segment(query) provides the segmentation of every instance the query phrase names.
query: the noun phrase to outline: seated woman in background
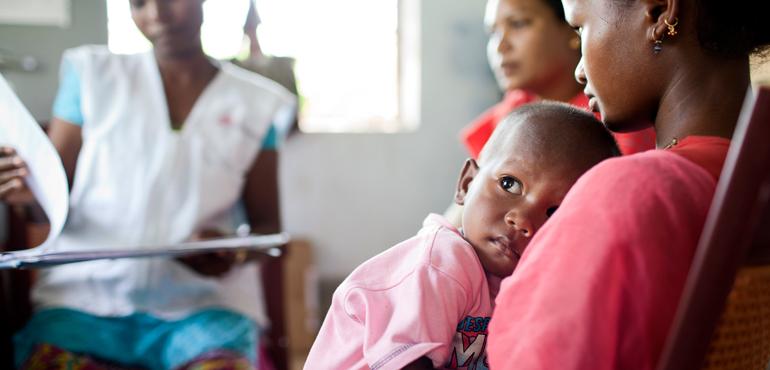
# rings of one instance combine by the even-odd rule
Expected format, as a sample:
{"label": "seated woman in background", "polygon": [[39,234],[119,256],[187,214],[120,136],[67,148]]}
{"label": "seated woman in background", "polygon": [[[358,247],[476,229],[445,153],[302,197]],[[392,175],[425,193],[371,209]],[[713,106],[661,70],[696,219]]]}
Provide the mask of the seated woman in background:
{"label": "seated woman in background", "polygon": [[[564,11],[559,0],[489,0],[485,17],[485,24],[489,31],[490,37],[487,50],[489,62],[500,88],[506,93],[502,101],[482,114],[461,132],[461,139],[472,157],[476,158],[499,121],[518,106],[541,99],[561,101],[583,108],[588,108],[588,99],[582,92],[582,86],[575,81],[573,72],[580,58],[580,40],[564,19]],[[631,133],[614,133],[622,154],[630,154],[655,148],[654,130],[648,129]]]}
{"label": "seated woman in background", "polygon": [[[248,56],[244,59],[237,59],[231,60],[235,65],[259,74],[272,80],[278,83],[294,95],[299,95],[294,70],[295,59],[290,57],[267,55],[262,50],[257,33],[257,30],[261,23],[261,19],[256,7],[256,0],[249,0],[249,6],[243,27],[244,39],[248,44]],[[298,124],[298,105],[293,112],[286,112],[292,114],[293,118],[286,129],[285,137],[298,133],[299,129]]]}
{"label": "seated woman in background", "polygon": [[749,84],[749,54],[770,44],[770,33],[762,1],[685,0],[635,1],[601,0],[564,0],[567,19],[581,35],[583,58],[576,72],[609,130],[626,132],[654,126],[658,150],[607,160],[584,175],[570,191],[558,211],[531,242],[513,275],[502,283],[490,325],[489,356],[492,369],[592,369],[655,369],[675,314]]}
{"label": "seated woman in background", "polygon": [[[202,0],[131,0],[131,14],[137,26],[153,45],[152,52],[132,55],[113,55],[104,47],[81,47],[66,51],[62,63],[62,77],[48,134],[60,155],[71,185],[69,218],[54,248],[64,250],[175,243],[214,231],[225,233],[232,230],[232,207],[242,198],[250,226],[255,233],[273,233],[281,230],[278,199],[276,136],[272,125],[281,111],[294,109],[294,97],[276,83],[227,63],[220,64],[205,56],[201,46]],[[181,259],[131,259],[86,262],[41,270],[33,290],[35,315],[15,339],[17,365],[24,367],[68,368],[75,365],[94,369],[121,366],[155,369],[174,369],[217,364],[218,368],[255,368],[260,329],[266,322],[257,264],[247,262],[249,256],[229,254],[207,254]],[[0,201],[25,201],[24,164],[11,149],[3,149],[4,157],[16,165],[0,174]]]}

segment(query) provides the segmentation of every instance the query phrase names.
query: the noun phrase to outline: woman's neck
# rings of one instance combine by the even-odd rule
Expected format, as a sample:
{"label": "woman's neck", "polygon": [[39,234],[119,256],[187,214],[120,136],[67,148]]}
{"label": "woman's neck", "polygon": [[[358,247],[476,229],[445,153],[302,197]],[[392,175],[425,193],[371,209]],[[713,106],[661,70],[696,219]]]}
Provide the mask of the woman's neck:
{"label": "woman's neck", "polygon": [[175,129],[181,128],[191,111],[194,105],[205,89],[217,74],[218,69],[214,62],[204,55],[202,52],[166,57],[156,52],[155,57],[164,89],[171,127]]}
{"label": "woman's neck", "polygon": [[710,58],[708,62],[692,63],[677,69],[672,82],[662,96],[655,120],[657,147],[661,148],[670,144],[674,138],[679,139],[692,135],[715,136],[731,138],[748,88],[750,84],[748,58],[729,60]]}
{"label": "woman's neck", "polygon": [[217,70],[217,66],[200,50],[198,51],[189,53],[184,55],[169,56],[155,53],[155,58],[161,75],[164,79],[168,79],[184,81],[190,81],[200,79],[209,79]]}

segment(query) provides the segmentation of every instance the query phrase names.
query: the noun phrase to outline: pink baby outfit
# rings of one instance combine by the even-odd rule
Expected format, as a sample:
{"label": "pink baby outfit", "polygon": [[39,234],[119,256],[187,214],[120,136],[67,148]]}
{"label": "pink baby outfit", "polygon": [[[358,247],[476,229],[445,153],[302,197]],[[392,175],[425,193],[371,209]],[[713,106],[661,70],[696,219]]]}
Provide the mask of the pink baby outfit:
{"label": "pink baby outfit", "polygon": [[331,306],[305,364],[305,369],[369,369],[376,370],[399,369],[423,356],[430,358],[435,367],[478,369],[488,369],[485,351],[488,325],[493,308],[494,296],[499,286],[499,279],[492,276],[487,277],[472,247],[452,225],[440,216],[432,214],[425,219],[423,227],[417,235],[372,258],[354,270],[335,292]]}

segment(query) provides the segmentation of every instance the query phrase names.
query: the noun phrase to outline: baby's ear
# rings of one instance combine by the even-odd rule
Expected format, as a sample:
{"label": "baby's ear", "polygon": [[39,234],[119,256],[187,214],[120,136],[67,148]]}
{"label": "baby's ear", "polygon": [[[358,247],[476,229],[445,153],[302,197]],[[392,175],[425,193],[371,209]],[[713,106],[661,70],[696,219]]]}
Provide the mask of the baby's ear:
{"label": "baby's ear", "polygon": [[479,168],[475,160],[471,158],[468,158],[465,163],[461,172],[457,185],[455,195],[455,202],[459,205],[464,205],[465,199],[467,195],[469,187],[472,181],[478,173]]}

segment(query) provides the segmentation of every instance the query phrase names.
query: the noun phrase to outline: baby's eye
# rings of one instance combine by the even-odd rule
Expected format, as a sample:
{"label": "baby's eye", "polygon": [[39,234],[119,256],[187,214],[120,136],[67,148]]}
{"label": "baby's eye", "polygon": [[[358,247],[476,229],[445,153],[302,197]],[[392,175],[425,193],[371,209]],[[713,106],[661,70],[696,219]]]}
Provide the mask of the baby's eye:
{"label": "baby's eye", "polygon": [[522,194],[522,186],[521,182],[517,179],[510,176],[505,176],[499,179],[499,183],[502,189],[513,194],[519,195]]}
{"label": "baby's eye", "polygon": [[546,214],[549,218],[555,213],[558,208],[558,206],[552,206],[546,210]]}

